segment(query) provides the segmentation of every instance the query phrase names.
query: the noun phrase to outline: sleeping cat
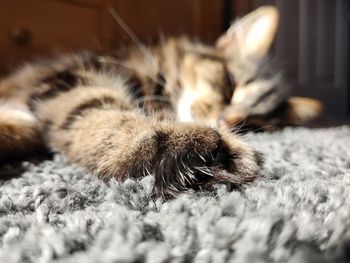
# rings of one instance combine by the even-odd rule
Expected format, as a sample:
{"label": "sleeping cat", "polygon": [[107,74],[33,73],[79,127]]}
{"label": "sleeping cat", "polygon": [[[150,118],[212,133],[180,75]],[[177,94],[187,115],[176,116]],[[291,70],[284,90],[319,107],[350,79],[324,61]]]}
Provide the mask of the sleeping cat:
{"label": "sleeping cat", "polygon": [[78,164],[105,180],[112,178],[123,180],[127,178],[139,178],[152,173],[155,177],[155,192],[160,195],[174,195],[189,188],[201,189],[216,183],[228,183],[239,186],[256,178],[262,163],[261,155],[229,130],[236,124],[247,123],[257,127],[268,125],[297,124],[315,117],[319,111],[318,103],[307,99],[288,99],[288,92],[280,71],[267,55],[276,31],[278,16],[275,7],[262,7],[234,23],[228,31],[219,38],[214,47],[194,42],[185,37],[164,39],[159,45],[147,47],[131,46],[106,55],[88,52],[65,55],[25,65],[17,71],[0,82],[0,159],[31,152],[43,145],[53,152],[60,152],[70,161]]}

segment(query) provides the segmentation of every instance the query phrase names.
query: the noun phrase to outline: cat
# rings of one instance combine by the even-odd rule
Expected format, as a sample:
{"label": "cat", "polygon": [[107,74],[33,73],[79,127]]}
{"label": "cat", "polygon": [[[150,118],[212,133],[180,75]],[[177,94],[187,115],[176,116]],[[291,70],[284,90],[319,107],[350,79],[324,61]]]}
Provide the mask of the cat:
{"label": "cat", "polygon": [[256,126],[287,124],[298,124],[315,117],[320,110],[319,103],[308,99],[288,98],[288,89],[280,70],[267,55],[273,41],[278,22],[278,12],[273,6],[265,6],[256,10],[237,21],[218,39],[215,45],[206,45],[183,37],[163,39],[158,45],[149,46],[131,45],[124,49],[118,49],[108,54],[100,54],[93,51],[62,55],[26,64],[0,82],[0,159],[29,153],[43,146],[54,152],[62,153],[70,162],[78,164],[105,181],[114,178],[121,180],[128,178],[137,179],[152,173],[155,178],[155,194],[163,196],[173,196],[188,189],[204,189],[216,183],[227,183],[238,187],[245,183],[253,181],[258,175],[263,161],[262,155],[243,141],[241,137],[229,129],[243,121]]}

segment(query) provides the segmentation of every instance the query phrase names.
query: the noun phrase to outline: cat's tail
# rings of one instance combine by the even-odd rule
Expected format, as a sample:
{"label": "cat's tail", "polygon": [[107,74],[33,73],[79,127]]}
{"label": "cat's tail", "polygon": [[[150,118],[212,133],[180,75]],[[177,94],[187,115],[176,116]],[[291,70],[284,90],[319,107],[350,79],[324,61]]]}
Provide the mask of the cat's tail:
{"label": "cat's tail", "polygon": [[39,146],[41,139],[38,132],[38,122],[36,117],[23,105],[19,103],[8,102],[0,100],[0,161],[7,160],[14,157],[22,156],[27,153],[31,152]]}

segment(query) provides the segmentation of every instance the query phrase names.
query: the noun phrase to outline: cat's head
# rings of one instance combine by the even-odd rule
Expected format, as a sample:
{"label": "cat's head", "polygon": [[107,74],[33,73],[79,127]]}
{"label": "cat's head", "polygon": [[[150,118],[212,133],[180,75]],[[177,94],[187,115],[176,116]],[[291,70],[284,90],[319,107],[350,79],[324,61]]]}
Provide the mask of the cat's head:
{"label": "cat's head", "polygon": [[303,98],[288,98],[288,86],[283,77],[280,69],[273,59],[269,57],[268,52],[273,42],[276,33],[278,22],[278,13],[275,7],[266,6],[258,9],[235,22],[217,41],[214,47],[206,47],[199,45],[195,45],[188,47],[183,56],[180,67],[180,73],[181,91],[176,110],[179,119],[183,121],[202,120],[213,125],[220,124],[227,124],[231,126],[239,124],[247,124],[255,127],[303,124],[317,117],[321,110],[321,104],[315,100]]}

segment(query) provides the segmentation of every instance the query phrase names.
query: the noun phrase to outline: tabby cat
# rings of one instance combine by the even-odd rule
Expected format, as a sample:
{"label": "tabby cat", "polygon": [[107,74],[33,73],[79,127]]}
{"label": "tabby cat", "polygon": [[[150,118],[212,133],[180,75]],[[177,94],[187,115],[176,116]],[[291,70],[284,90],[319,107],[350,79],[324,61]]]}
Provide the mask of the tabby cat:
{"label": "tabby cat", "polygon": [[288,99],[287,85],[283,81],[281,72],[267,53],[273,40],[278,22],[278,14],[275,8],[267,6],[260,8],[234,23],[228,31],[220,37],[214,47],[191,41],[186,37],[162,40],[159,45],[147,47],[136,45],[106,55],[89,52],[71,54],[27,64],[0,82],[0,158],[6,158],[34,151],[43,145],[51,151],[61,153],[70,161],[78,164],[105,180],[112,178],[123,180],[127,178],[140,178],[148,174],[155,175],[155,192],[160,195],[174,195],[189,188],[202,189],[216,183],[227,183],[237,186],[253,180],[258,174],[262,161],[261,155],[230,130],[236,124],[247,123],[257,127],[268,125],[297,124],[317,116],[320,107],[316,102],[305,99]]}

